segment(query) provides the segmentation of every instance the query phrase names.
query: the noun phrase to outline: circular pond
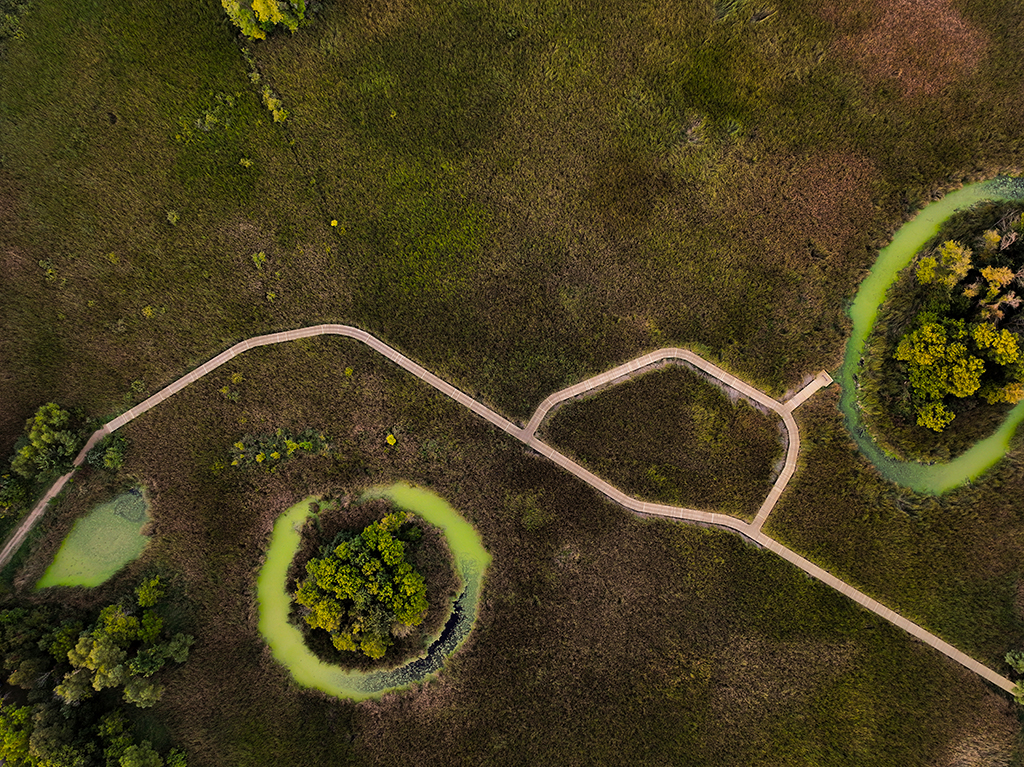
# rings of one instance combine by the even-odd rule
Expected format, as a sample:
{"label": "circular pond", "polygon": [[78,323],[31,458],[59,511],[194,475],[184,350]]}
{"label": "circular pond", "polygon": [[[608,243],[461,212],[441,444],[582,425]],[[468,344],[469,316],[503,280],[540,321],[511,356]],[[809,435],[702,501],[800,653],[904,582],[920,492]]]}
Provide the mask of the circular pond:
{"label": "circular pond", "polygon": [[880,251],[875,264],[861,284],[850,310],[853,327],[838,380],[842,386],[841,405],[849,431],[861,450],[887,479],[919,492],[942,493],[982,474],[1005,454],[1015,429],[1024,418],[1024,401],[1013,408],[996,432],[950,462],[930,465],[894,459],[885,454],[871,438],[865,428],[858,408],[855,378],[866,343],[888,289],[899,273],[939,230],[943,223],[954,214],[982,201],[1009,202],[1024,199],[1024,178],[997,178],[966,186],[927,206],[897,232],[890,244]]}
{"label": "circular pond", "polygon": [[485,570],[491,559],[475,529],[440,497],[426,490],[403,483],[387,486],[372,488],[364,494],[363,499],[387,498],[397,506],[418,515],[443,531],[452,553],[456,569],[463,583],[463,589],[441,634],[430,646],[425,657],[415,659],[395,669],[362,672],[348,670],[322,661],[306,646],[301,630],[289,621],[292,600],[286,589],[287,574],[300,544],[300,529],[309,516],[312,496],[290,508],[276,520],[266,558],[257,580],[260,632],[268,644],[275,659],[287,668],[297,683],[339,697],[361,700],[408,686],[440,670],[446,658],[452,654],[468,635],[476,619],[479,595]]}

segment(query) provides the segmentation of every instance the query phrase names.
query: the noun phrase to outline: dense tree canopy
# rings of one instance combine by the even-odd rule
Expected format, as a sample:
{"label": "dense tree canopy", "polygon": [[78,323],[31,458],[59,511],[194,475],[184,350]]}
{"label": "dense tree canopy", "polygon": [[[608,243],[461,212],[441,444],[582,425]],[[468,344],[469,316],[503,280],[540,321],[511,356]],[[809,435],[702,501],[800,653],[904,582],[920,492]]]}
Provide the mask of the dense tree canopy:
{"label": "dense tree canopy", "polygon": [[299,584],[294,596],[296,602],[305,608],[304,619],[311,628],[328,631],[337,650],[359,651],[374,659],[382,657],[391,644],[393,631],[420,624],[428,608],[425,580],[406,560],[404,543],[395,535],[410,516],[403,512],[395,512],[368,526],[357,535],[345,539],[323,557],[311,559],[306,566],[307,578]]}
{"label": "dense tree canopy", "polygon": [[39,408],[33,417],[26,422],[25,437],[19,444],[11,464],[12,471],[23,478],[30,479],[54,469],[60,469],[68,466],[82,444],[81,438],[72,427],[72,415],[54,403],[47,403]]}
{"label": "dense tree canopy", "polygon": [[989,404],[1018,402],[1024,398],[1024,363],[1020,358],[1020,333],[1022,329],[1017,310],[1022,302],[1016,291],[1024,282],[1024,251],[1020,248],[1019,234],[1024,225],[1019,211],[1004,217],[996,228],[983,232],[977,253],[961,241],[945,240],[935,252],[919,259],[916,273],[918,282],[926,287],[927,307],[914,319],[910,330],[901,337],[893,357],[905,366],[907,381],[912,391],[918,424],[939,432],[956,418],[950,406],[954,400],[981,399]]}
{"label": "dense tree canopy", "polygon": [[96,619],[89,624],[65,610],[46,607],[19,607],[0,611],[0,664],[9,674],[7,682],[26,691],[28,705],[0,704],[0,756],[7,764],[34,767],[67,767],[152,765],[156,767],[185,767],[185,756],[176,750],[162,758],[147,741],[136,742],[121,710],[122,701],[145,709],[159,700],[163,687],[150,678],[169,661],[184,663],[193,637],[179,633],[170,635],[156,607],[161,590],[158,577],[140,584],[135,598],[103,607]]}

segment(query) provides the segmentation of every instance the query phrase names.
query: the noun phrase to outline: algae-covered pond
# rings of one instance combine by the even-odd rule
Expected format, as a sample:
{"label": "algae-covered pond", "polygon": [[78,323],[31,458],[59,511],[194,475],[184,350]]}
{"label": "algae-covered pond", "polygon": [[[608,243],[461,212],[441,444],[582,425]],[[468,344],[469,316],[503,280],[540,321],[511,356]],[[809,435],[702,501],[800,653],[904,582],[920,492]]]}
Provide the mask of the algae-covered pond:
{"label": "algae-covered pond", "polygon": [[412,512],[443,530],[464,588],[442,633],[430,646],[425,656],[393,669],[368,672],[351,671],[323,662],[306,647],[300,629],[290,622],[291,598],[286,589],[287,572],[300,544],[300,531],[310,512],[313,496],[295,504],[275,521],[266,560],[257,580],[257,595],[259,606],[259,629],[276,660],[287,668],[297,683],[339,697],[361,700],[412,684],[437,671],[468,635],[475,621],[482,578],[491,559],[475,529],[440,497],[426,490],[402,483],[386,487],[376,487],[366,492],[362,498],[388,498],[397,506]]}
{"label": "algae-covered pond", "polygon": [[37,589],[53,586],[79,586],[94,587],[100,585],[141,554],[149,539],[140,533],[148,519],[147,504],[140,489],[133,489],[97,506],[84,517],[76,521],[44,575],[36,584]]}
{"label": "algae-covered pond", "polygon": [[942,493],[982,474],[1005,454],[1015,429],[1024,418],[1024,402],[1013,408],[997,431],[954,460],[947,463],[930,465],[897,460],[886,455],[874,442],[863,426],[857,404],[855,378],[867,340],[887,291],[899,273],[952,215],[979,202],[1024,200],[1024,179],[997,178],[966,186],[927,206],[897,232],[890,244],[880,251],[875,264],[861,284],[850,311],[853,326],[839,378],[842,387],[841,406],[846,418],[848,429],[862,451],[888,479],[919,492]]}

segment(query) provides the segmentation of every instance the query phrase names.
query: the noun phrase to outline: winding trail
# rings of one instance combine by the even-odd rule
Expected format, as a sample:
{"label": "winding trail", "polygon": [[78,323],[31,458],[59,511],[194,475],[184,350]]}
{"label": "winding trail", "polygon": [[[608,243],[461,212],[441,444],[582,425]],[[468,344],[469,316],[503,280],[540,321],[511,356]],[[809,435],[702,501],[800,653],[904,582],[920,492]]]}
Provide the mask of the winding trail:
{"label": "winding trail", "polygon": [[[254,337],[238,343],[96,430],[72,463],[80,467],[88,453],[100,440],[237,356],[254,348],[324,335],[336,335],[360,341],[458,403],[547,458],[625,508],[641,513],[720,527],[735,532],[772,552],[1007,692],[1014,691],[1014,683],[979,662],[767,536],[761,528],[797,468],[800,435],[792,412],[832,379],[824,370],[786,403],[780,402],[686,349],[668,348],[652,352],[553,394],[544,400],[524,427],[520,427],[459,390],[367,332],[349,325],[325,324]],[[784,467],[752,523],[723,514],[641,501],[625,494],[535,436],[537,430],[548,413],[559,403],[617,382],[637,372],[669,360],[693,366],[755,402],[780,414],[789,437]],[[72,476],[75,469],[59,478],[0,550],[0,567],[6,565],[44,513],[47,506]]]}

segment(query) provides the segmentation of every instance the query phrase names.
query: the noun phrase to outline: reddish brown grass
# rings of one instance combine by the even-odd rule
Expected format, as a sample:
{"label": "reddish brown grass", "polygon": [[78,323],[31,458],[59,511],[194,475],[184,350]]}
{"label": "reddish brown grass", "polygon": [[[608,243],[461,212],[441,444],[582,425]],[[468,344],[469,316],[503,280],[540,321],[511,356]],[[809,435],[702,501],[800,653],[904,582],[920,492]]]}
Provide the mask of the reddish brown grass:
{"label": "reddish brown grass", "polygon": [[832,5],[827,12],[842,30],[857,27],[840,38],[835,47],[837,52],[854,60],[871,82],[878,82],[891,78],[898,80],[906,96],[933,95],[972,72],[986,54],[987,40],[985,35],[966,21],[948,0],[901,0],[877,5],[869,0]]}
{"label": "reddish brown grass", "polygon": [[868,158],[851,152],[831,152],[802,156],[782,155],[742,170],[736,177],[737,191],[736,213],[745,212],[738,218],[748,221],[761,233],[767,247],[784,251],[780,256],[790,269],[805,270],[813,255],[806,245],[809,239],[826,252],[818,255],[842,253],[853,239],[866,228],[873,212],[871,201],[875,169]]}

